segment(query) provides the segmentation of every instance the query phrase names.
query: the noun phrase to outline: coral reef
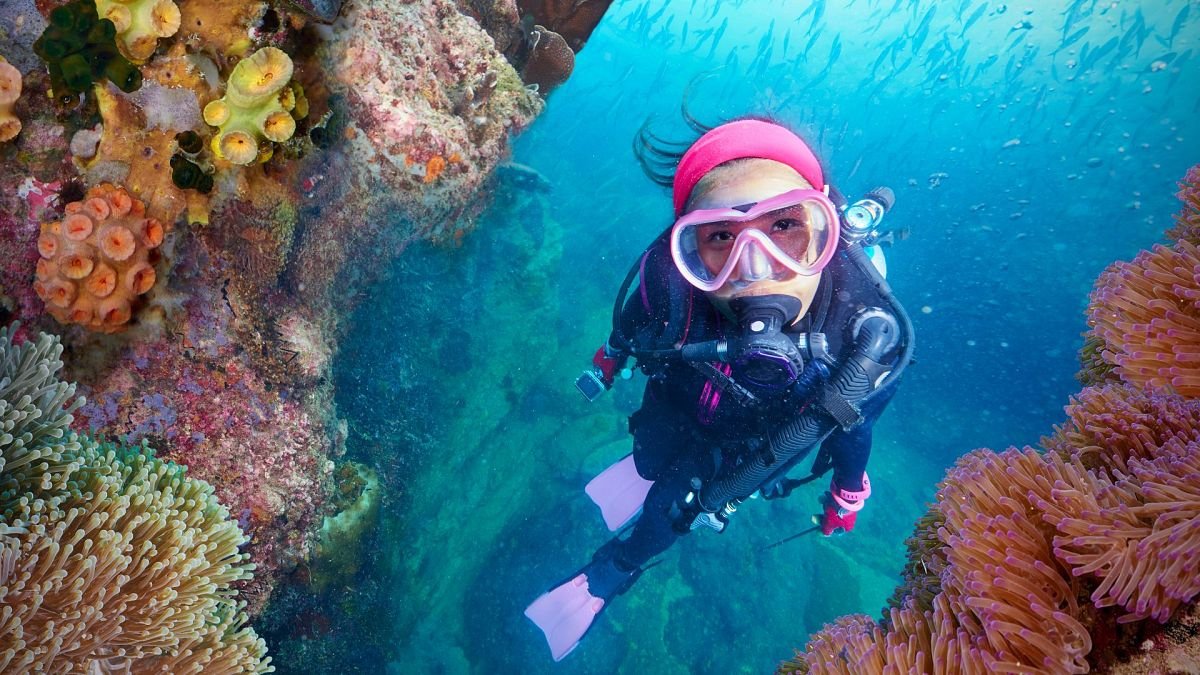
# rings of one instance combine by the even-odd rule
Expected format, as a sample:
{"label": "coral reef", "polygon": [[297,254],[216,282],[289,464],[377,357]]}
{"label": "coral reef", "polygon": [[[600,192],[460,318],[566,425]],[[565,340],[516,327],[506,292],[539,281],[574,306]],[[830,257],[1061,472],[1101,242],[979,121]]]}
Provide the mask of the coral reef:
{"label": "coral reef", "polygon": [[[131,8],[160,6],[152,0],[103,5],[108,13],[129,6],[131,30],[145,37],[135,53],[114,24],[80,2],[66,4],[12,0],[0,14],[0,34],[13,38],[11,58],[25,74],[21,133],[0,163],[0,321],[19,319],[38,329],[60,331],[70,358],[69,375],[89,398],[74,417],[74,431],[159,447],[161,461],[187,466],[187,475],[207,481],[249,537],[240,547],[258,571],[254,579],[238,582],[247,614],[258,617],[276,587],[305,582],[323,520],[353,505],[332,484],[348,435],[332,404],[331,368],[343,319],[393,258],[421,239],[460,245],[486,203],[494,168],[506,159],[510,140],[541,110],[542,99],[523,83],[486,33],[450,0],[358,2],[332,26],[314,26],[309,12],[328,15],[342,3],[301,1],[304,11],[259,0],[190,0],[178,3],[180,30],[167,37],[152,36]],[[89,274],[75,280],[87,263],[77,253],[64,228],[80,220],[67,204],[89,201],[89,189],[108,183],[120,185],[162,229],[161,259],[133,277],[137,287],[148,287],[125,330],[110,335],[57,323],[58,306],[69,294],[58,282],[85,283],[104,263],[119,286],[129,280],[105,256],[101,239],[87,244],[98,251]],[[368,516],[341,538],[347,551],[371,520]],[[40,300],[33,284],[40,262],[48,304]],[[497,13],[499,31],[520,32],[513,9],[511,26]],[[129,262],[145,249],[136,236]],[[121,52],[146,62],[135,68]]]}
{"label": "coral reef", "polygon": [[[908,542],[909,561],[881,625],[862,615],[841,618],[812,636],[804,652],[779,667],[779,672],[1084,672],[1144,658],[1137,650],[1168,648],[1153,636],[1170,635],[1172,645],[1196,640],[1193,617],[1200,592],[1200,398],[1191,356],[1200,340],[1200,261],[1195,244],[1181,237],[1172,248],[1158,246],[1137,256],[1133,262],[1112,264],[1095,283],[1083,356],[1085,377],[1108,382],[1084,388],[1067,407],[1068,420],[1041,442],[1044,450],[975,451],[961,458],[939,486],[936,500]],[[1185,196],[1185,211],[1176,221],[1186,223],[1191,205]],[[1186,227],[1171,234],[1186,238]]]}
{"label": "coral reef", "polygon": [[127,93],[141,87],[142,75],[136,66],[120,54],[115,42],[117,31],[112,21],[98,16],[95,4],[90,0],[76,0],[56,8],[50,12],[48,27],[34,44],[34,51],[46,62],[50,75],[52,88],[57,96],[84,93],[95,83],[106,79]]}
{"label": "coral reef", "polygon": [[173,0],[95,0],[96,10],[100,16],[113,22],[118,39],[117,43],[123,54],[135,64],[145,63],[155,51],[159,39],[171,37],[179,30],[181,19],[180,9]]}
{"label": "coral reef", "polygon": [[239,548],[246,539],[207,483],[186,476],[182,468],[155,458],[148,448],[104,444],[69,431],[73,411],[82,401],[73,400],[74,386],[57,380],[62,349],[56,338],[43,334],[18,346],[8,328],[0,330],[0,506],[4,525],[0,531],[0,670],[7,672],[272,672],[264,642],[248,627],[231,585],[249,579],[251,570]]}
{"label": "coral reef", "polygon": [[307,103],[301,90],[292,83],[293,62],[287,54],[275,47],[265,47],[239,62],[229,76],[224,96],[207,104],[203,111],[205,123],[220,129],[210,143],[215,156],[235,164],[247,165],[255,161],[265,161],[271,157],[271,151],[266,148],[260,150],[260,140],[281,143],[292,137],[296,127],[296,118],[307,116]]}
{"label": "coral reef", "polygon": [[22,92],[22,77],[19,71],[0,55],[0,142],[10,141],[19,133],[22,125],[14,110],[15,104]]}
{"label": "coral reef", "polygon": [[146,215],[145,205],[122,188],[109,184],[102,184],[89,190],[84,200],[66,204],[64,219],[43,224],[37,247],[41,258],[38,262],[34,287],[39,297],[47,303],[47,311],[60,322],[79,324],[96,331],[110,333],[124,329],[132,317],[135,303],[154,286],[157,276],[154,266],[164,235],[163,223]]}

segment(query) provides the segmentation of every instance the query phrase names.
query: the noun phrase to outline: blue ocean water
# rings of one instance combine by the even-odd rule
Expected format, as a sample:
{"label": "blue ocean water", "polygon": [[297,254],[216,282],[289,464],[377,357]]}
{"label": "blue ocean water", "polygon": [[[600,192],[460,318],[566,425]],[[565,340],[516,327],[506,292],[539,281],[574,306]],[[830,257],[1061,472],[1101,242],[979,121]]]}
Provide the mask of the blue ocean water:
{"label": "blue ocean water", "polygon": [[[338,406],[350,423],[349,455],[379,467],[387,489],[379,528],[356,582],[327,592],[314,611],[333,623],[332,632],[275,647],[279,665],[336,659],[346,671],[480,673],[729,673],[770,671],[824,623],[850,611],[877,615],[898,581],[906,539],[946,467],[971,448],[1034,444],[1057,424],[1073,391],[1088,291],[1103,267],[1158,242],[1176,210],[1175,183],[1200,157],[1200,2],[892,2],[872,0],[797,2],[615,2],[534,125],[516,140],[513,159],[544,177],[543,187],[501,177],[493,202],[460,247],[412,247],[357,311],[337,363]],[[648,117],[664,137],[691,140],[679,111],[686,92],[689,112],[708,125],[744,114],[769,114],[812,141],[831,181],[850,197],[884,184],[898,194],[888,224],[909,234],[886,250],[890,283],[917,326],[917,359],[877,428],[869,470],[875,491],[852,534],[834,538],[804,537],[766,552],[762,547],[807,526],[820,489],[813,484],[785,502],[745,504],[727,534],[698,533],[682,540],[626,594],[614,600],[575,654],[554,665],[539,632],[520,614],[526,603],[579,568],[608,535],[582,486],[629,449],[624,418],[638,406],[642,381],[624,382],[595,404],[583,401],[571,384],[609,330],[613,297],[628,268],[671,218],[669,195],[644,177],[631,152],[632,138]]]}

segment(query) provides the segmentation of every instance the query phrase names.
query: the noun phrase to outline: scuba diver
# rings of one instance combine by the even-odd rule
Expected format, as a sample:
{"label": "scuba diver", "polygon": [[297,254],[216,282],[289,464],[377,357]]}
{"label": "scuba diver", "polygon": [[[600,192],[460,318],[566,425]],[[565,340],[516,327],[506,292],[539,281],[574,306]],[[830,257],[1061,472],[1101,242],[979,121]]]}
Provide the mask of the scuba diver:
{"label": "scuba diver", "polygon": [[[787,497],[797,486],[834,471],[814,528],[826,535],[851,531],[872,489],[866,471],[874,423],[894,393],[913,348],[912,323],[884,280],[879,221],[895,199],[890,189],[878,188],[850,207],[827,182],[815,154],[797,135],[775,121],[744,117],[706,130],[659,179],[672,187],[675,223],[653,242],[630,271],[616,300],[612,333],[576,385],[592,400],[612,385],[631,355],[648,378],[641,407],[629,418],[633,452],[597,476],[585,489],[614,533],[640,513],[626,539],[618,535],[599,548],[585,567],[531,604],[524,612],[543,632],[556,662],[574,649],[606,603],[632,585],[650,561],[681,536],[703,526],[722,532],[740,503],[756,493],[768,499]],[[789,479],[788,472],[819,446],[809,477]],[[641,280],[636,291],[625,301],[635,275]],[[654,179],[642,151],[638,158]]]}

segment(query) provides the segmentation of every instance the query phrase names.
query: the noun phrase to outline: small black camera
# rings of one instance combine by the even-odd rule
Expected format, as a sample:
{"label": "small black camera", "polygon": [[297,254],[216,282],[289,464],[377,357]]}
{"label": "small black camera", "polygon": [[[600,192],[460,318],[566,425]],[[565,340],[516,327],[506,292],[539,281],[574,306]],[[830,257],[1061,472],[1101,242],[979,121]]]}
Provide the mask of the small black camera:
{"label": "small black camera", "polygon": [[607,389],[600,376],[596,370],[587,370],[576,379],[575,384],[578,389],[589,402],[593,402],[599,398]]}

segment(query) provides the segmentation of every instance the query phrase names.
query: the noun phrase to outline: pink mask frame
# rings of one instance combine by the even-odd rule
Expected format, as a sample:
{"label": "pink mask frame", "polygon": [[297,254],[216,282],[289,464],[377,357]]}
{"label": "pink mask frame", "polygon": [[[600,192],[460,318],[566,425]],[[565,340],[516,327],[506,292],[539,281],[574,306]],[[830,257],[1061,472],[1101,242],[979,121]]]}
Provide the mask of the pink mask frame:
{"label": "pink mask frame", "polygon": [[[839,236],[839,218],[836,208],[823,191],[801,187],[758,202],[745,212],[732,208],[703,209],[685,213],[673,225],[670,238],[671,254],[678,270],[689,283],[705,292],[716,291],[725,285],[733,274],[750,245],[755,244],[772,259],[798,275],[813,277],[825,268],[835,253]],[[682,233],[689,227],[707,223],[723,222],[738,223],[750,222],[764,214],[807,202],[815,203],[827,220],[828,232],[824,248],[816,261],[811,266],[799,262],[786,253],[766,234],[754,228],[747,228],[738,234],[727,258],[719,273],[711,280],[704,279],[693,272],[687,258],[691,254],[684,250]]]}

